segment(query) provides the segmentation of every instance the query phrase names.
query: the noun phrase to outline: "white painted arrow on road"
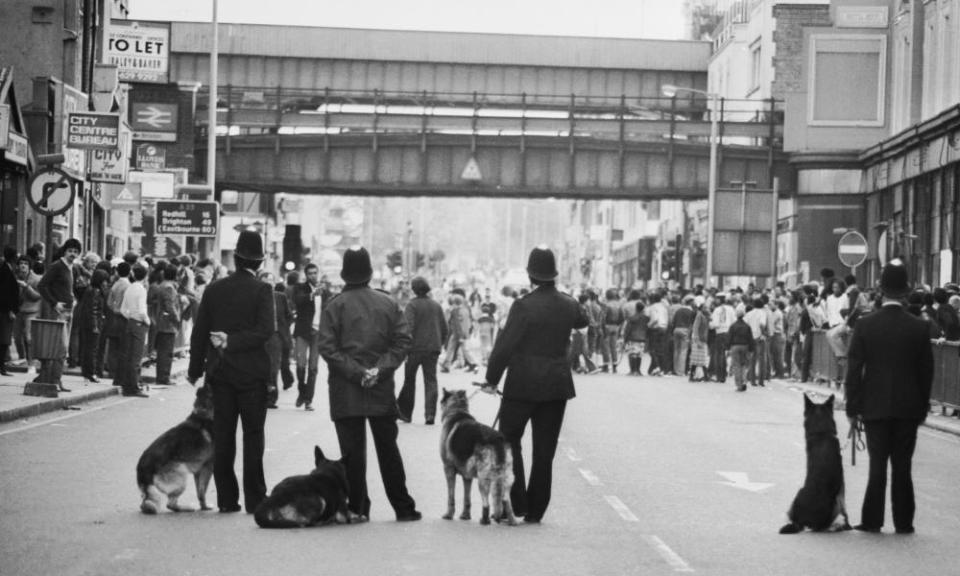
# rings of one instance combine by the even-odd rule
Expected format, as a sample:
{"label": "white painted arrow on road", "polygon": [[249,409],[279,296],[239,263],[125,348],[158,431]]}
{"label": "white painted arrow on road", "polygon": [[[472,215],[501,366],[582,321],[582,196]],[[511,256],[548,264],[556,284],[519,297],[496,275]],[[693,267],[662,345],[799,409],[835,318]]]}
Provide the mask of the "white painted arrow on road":
{"label": "white painted arrow on road", "polygon": [[731,472],[720,471],[716,472],[727,480],[719,483],[756,493],[764,490],[773,486],[773,483],[754,482],[750,481],[747,473],[741,472]]}

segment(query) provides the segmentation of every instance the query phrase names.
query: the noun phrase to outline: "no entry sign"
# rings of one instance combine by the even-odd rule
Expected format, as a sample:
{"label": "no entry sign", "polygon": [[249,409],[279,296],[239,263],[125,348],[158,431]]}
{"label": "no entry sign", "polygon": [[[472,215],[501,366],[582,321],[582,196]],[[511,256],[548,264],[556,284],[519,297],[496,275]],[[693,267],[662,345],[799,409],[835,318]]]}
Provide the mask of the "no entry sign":
{"label": "no entry sign", "polygon": [[863,235],[855,231],[847,231],[841,238],[838,244],[838,258],[844,265],[854,269],[859,266],[865,261],[867,254],[867,242]]}

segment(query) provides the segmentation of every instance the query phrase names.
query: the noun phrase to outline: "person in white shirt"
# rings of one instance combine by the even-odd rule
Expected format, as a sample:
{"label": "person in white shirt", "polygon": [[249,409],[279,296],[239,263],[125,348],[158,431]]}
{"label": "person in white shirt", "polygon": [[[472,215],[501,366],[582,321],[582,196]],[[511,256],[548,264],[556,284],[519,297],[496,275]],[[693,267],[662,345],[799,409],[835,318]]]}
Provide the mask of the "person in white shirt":
{"label": "person in white shirt", "polygon": [[736,314],[734,308],[727,302],[725,294],[716,294],[716,305],[712,312],[710,320],[710,328],[715,330],[714,346],[711,352],[715,378],[721,383],[725,382],[727,375],[728,332],[730,327],[736,320]]}
{"label": "person in white shirt", "polygon": [[767,374],[766,344],[768,332],[768,317],[766,308],[762,299],[758,298],[753,301],[751,310],[746,313],[744,321],[750,326],[755,343],[749,378],[752,386],[765,386],[764,382]]}
{"label": "person in white shirt", "polygon": [[147,304],[147,292],[144,281],[147,276],[147,269],[139,264],[132,266],[132,274],[133,280],[128,288],[124,292],[119,312],[126,322],[123,342],[124,346],[123,365],[118,366],[118,372],[115,384],[119,381],[123,396],[142,397],[149,397],[140,389],[141,364],[144,353],[150,322]]}
{"label": "person in white shirt", "polygon": [[648,372],[651,376],[658,375],[671,370],[672,366],[667,354],[666,345],[666,330],[669,323],[669,310],[660,293],[653,293],[650,297],[651,304],[645,310],[649,320],[647,332],[651,362]]}

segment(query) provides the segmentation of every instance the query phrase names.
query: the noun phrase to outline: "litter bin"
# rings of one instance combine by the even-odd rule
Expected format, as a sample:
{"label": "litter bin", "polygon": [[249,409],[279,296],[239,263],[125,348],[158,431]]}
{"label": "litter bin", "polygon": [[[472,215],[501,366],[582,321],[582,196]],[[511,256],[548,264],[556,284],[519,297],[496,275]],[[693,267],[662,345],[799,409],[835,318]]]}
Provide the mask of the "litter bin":
{"label": "litter bin", "polygon": [[47,368],[54,362],[62,362],[67,353],[66,338],[66,322],[59,320],[35,319],[31,323],[32,351],[34,357],[42,361],[42,367],[39,375],[36,380],[27,383],[24,389],[24,395],[57,398],[60,386],[59,382],[46,382],[42,380],[52,378]]}

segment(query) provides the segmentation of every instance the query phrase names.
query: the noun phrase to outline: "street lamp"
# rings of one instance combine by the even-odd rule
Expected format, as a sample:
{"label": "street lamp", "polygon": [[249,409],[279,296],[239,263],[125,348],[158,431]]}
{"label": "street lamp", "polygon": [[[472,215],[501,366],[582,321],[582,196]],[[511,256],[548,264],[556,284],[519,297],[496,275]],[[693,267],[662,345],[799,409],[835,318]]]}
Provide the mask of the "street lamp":
{"label": "street lamp", "polygon": [[719,136],[718,94],[697,89],[666,84],[661,87],[663,95],[674,99],[679,91],[699,94],[707,97],[710,101],[711,132],[710,137],[710,152],[708,190],[708,240],[706,248],[706,273],[705,284],[709,287],[713,272],[713,250],[716,194],[717,190],[717,163]]}

